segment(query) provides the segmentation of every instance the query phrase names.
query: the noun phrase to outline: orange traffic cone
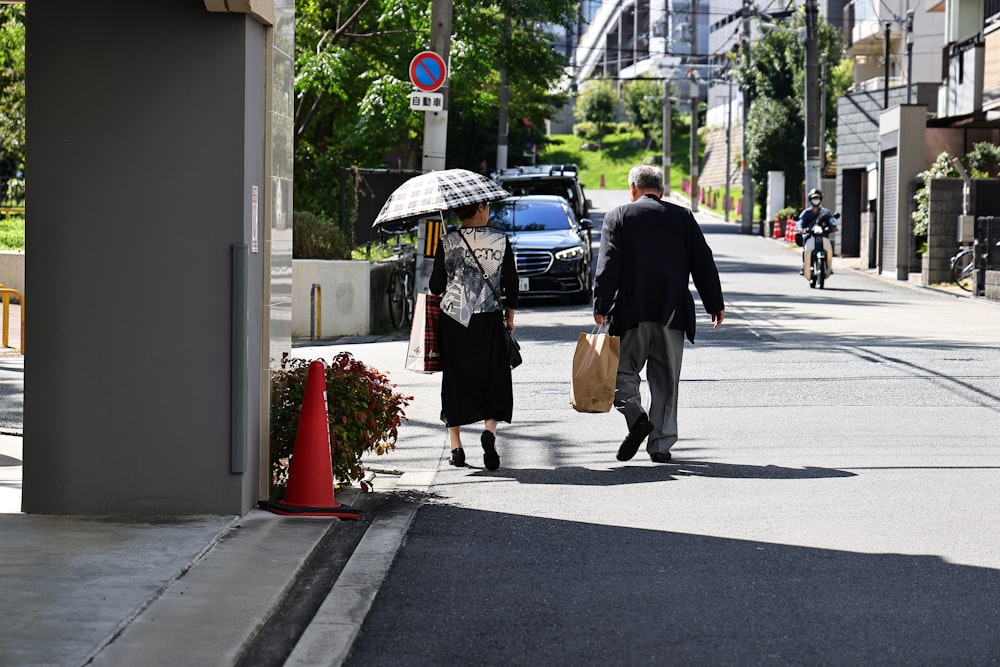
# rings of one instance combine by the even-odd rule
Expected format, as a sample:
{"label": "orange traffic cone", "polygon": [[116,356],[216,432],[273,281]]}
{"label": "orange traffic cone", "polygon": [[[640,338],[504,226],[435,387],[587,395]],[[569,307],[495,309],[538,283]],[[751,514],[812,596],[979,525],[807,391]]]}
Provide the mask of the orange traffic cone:
{"label": "orange traffic cone", "polygon": [[325,368],[323,361],[312,361],[309,368],[289,471],[285,498],[280,501],[260,500],[259,507],[277,514],[303,516],[327,516],[354,519],[360,519],[360,510],[335,502],[327,406]]}
{"label": "orange traffic cone", "polygon": [[789,243],[795,243],[795,220],[790,216],[788,216],[786,222],[786,228],[785,241]]}
{"label": "orange traffic cone", "polygon": [[782,236],[781,232],[780,217],[776,216],[773,222],[772,239],[780,239]]}

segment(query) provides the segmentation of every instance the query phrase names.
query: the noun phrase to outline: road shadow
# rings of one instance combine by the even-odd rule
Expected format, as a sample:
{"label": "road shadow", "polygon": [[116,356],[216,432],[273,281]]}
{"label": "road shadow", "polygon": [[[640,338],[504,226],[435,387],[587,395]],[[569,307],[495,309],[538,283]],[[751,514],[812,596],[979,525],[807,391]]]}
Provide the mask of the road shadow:
{"label": "road shadow", "polygon": [[[467,509],[445,505],[422,506],[344,664],[349,666],[474,664],[481,665],[995,665],[1000,654],[1000,570],[954,564],[934,555],[871,553],[642,529]],[[622,507],[625,522],[631,509]]]}
{"label": "road shadow", "polygon": [[643,464],[633,463],[609,469],[593,469],[580,466],[567,466],[552,468],[504,468],[494,471],[469,467],[474,471],[470,475],[514,480],[523,484],[585,486],[613,486],[675,480],[688,477],[735,479],[790,480],[841,478],[855,477],[855,473],[837,469],[813,467],[793,468],[771,465],[762,466],[686,460],[673,461],[667,464],[650,464],[645,454],[641,453],[636,456],[642,458]]}

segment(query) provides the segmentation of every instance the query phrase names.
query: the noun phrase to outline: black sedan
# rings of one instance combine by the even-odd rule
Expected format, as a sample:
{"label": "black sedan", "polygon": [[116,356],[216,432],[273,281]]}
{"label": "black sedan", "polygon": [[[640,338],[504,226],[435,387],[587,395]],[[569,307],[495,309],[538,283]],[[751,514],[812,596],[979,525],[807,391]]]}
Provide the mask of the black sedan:
{"label": "black sedan", "polygon": [[522,296],[571,297],[577,303],[589,303],[592,295],[591,260],[591,235],[592,223],[587,217],[578,221],[564,198],[553,195],[527,195],[505,199],[492,203],[489,225],[507,234],[515,253]]}

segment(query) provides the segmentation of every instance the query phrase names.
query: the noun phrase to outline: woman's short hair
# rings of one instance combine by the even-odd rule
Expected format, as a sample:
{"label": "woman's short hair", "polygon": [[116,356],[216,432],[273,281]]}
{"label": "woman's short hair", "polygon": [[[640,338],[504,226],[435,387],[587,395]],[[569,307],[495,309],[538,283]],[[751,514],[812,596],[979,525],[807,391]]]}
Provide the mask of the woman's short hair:
{"label": "woman's short hair", "polygon": [[663,191],[663,175],[660,168],[650,165],[638,165],[631,169],[628,176],[628,184],[640,190],[654,189],[658,191]]}
{"label": "woman's short hair", "polygon": [[475,203],[453,209],[453,213],[461,220],[465,220],[470,218],[475,215],[481,203]]}

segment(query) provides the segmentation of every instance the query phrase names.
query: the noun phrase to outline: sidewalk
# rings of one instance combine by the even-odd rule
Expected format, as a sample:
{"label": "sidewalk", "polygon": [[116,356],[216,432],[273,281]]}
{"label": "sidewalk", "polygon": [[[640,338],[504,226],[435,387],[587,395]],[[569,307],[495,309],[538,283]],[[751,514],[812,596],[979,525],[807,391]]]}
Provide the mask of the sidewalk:
{"label": "sidewalk", "polygon": [[22,438],[0,434],[0,597],[0,665],[105,665],[115,667],[126,665],[235,665],[252,646],[254,640],[322,552],[324,569],[339,561],[341,570],[326,573],[337,580],[286,664],[336,664],[347,653],[416,510],[416,503],[385,503],[392,494],[420,492],[428,487],[434,471],[376,476],[373,494],[351,489],[337,493],[337,501],[363,510],[361,521],[303,517],[283,517],[256,509],[245,516],[143,517],[93,517],[20,514]]}

